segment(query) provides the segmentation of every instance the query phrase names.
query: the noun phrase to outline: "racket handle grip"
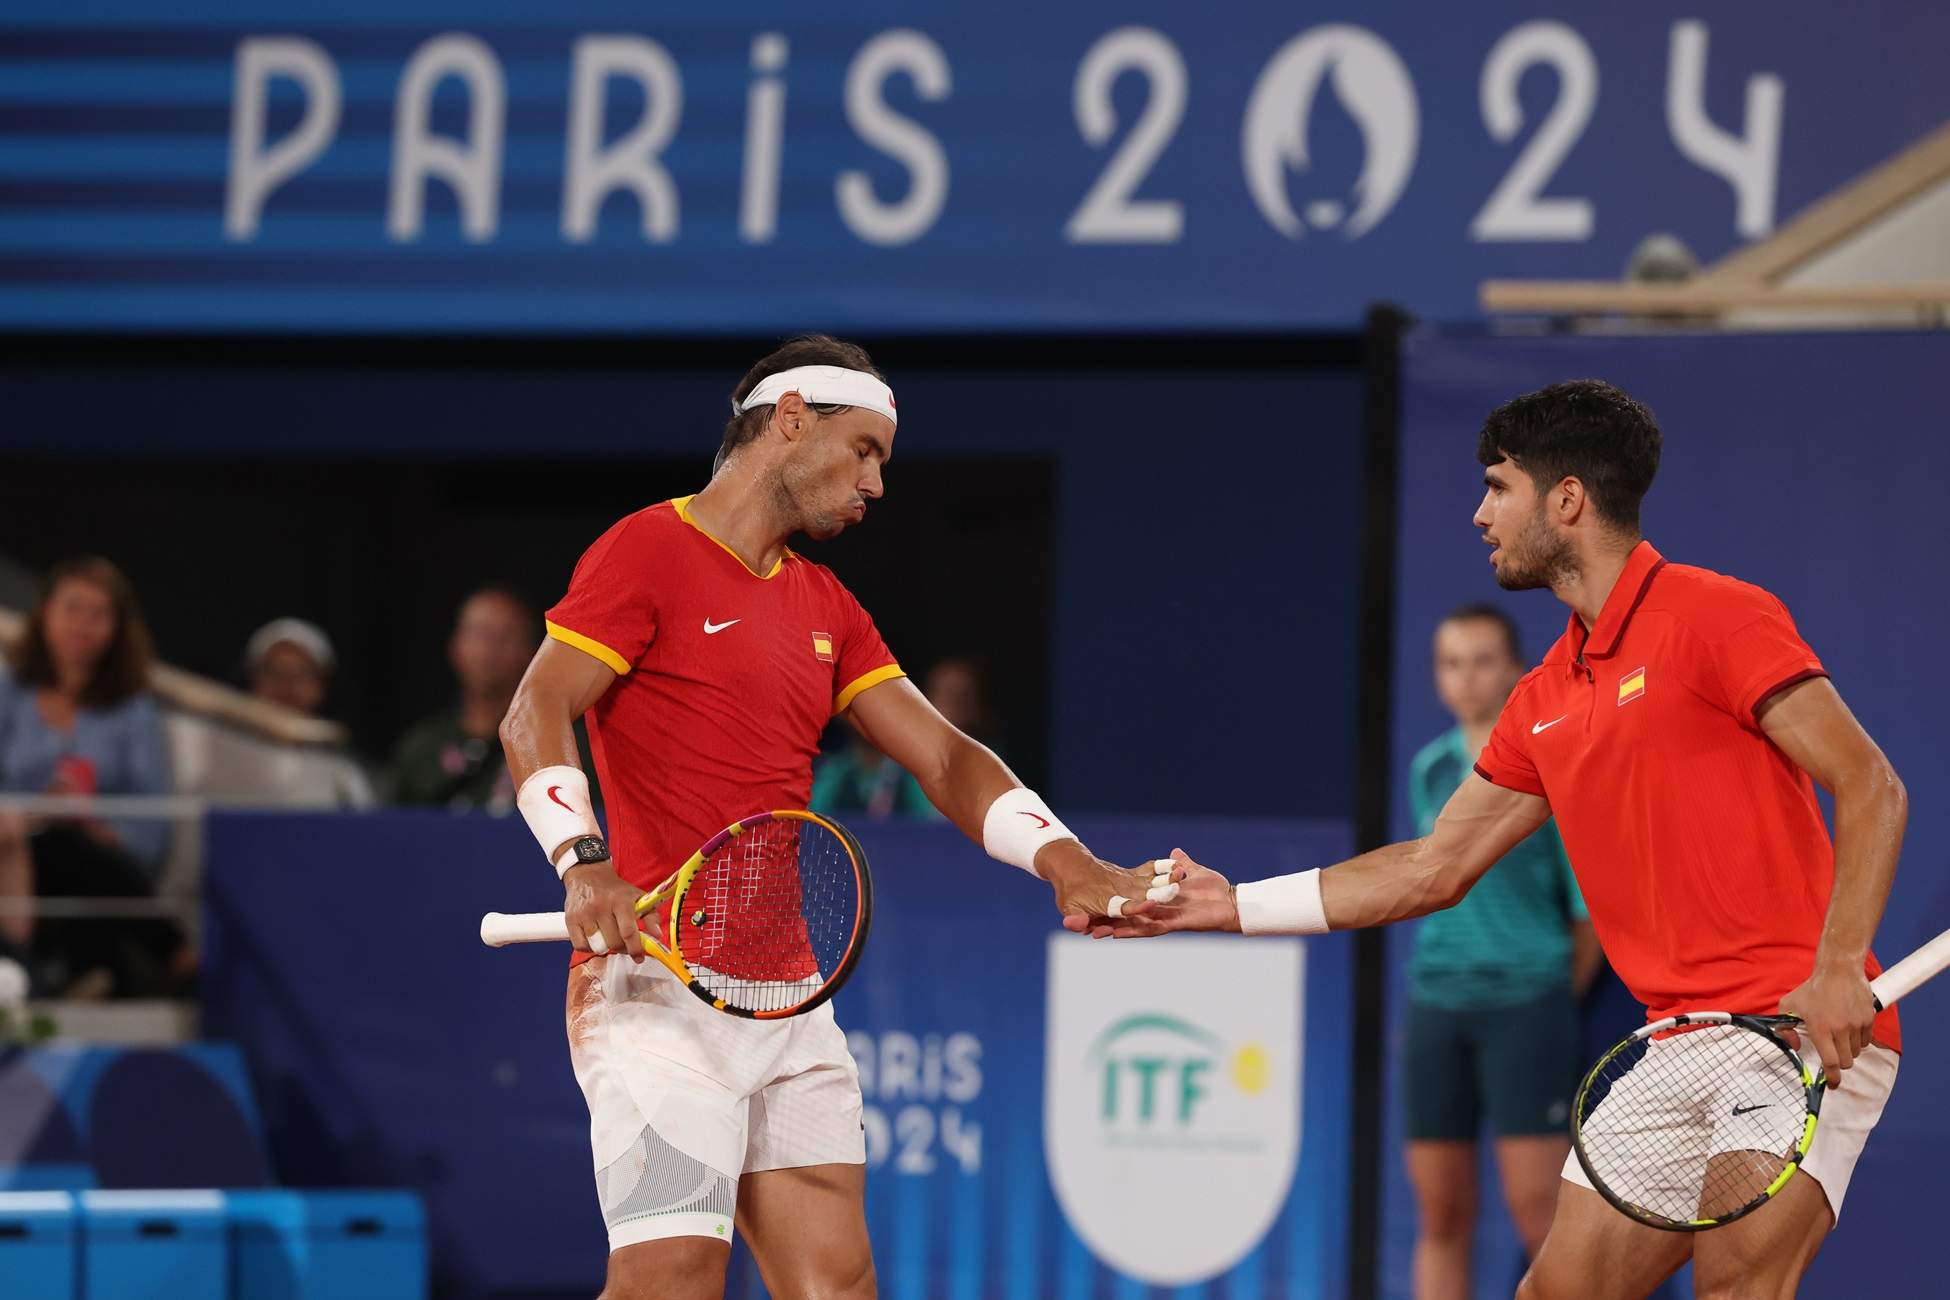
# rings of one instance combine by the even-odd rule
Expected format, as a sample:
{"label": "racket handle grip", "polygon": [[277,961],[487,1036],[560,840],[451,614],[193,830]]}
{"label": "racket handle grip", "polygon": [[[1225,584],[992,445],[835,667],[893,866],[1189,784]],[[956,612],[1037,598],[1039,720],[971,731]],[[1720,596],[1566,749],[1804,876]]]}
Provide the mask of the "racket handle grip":
{"label": "racket handle grip", "polygon": [[[565,915],[560,912],[509,914],[491,912],[482,917],[479,936],[485,945],[496,947],[518,943],[545,942],[566,942],[570,938]],[[590,936],[590,951],[600,954],[606,951],[606,943],[599,932]]]}

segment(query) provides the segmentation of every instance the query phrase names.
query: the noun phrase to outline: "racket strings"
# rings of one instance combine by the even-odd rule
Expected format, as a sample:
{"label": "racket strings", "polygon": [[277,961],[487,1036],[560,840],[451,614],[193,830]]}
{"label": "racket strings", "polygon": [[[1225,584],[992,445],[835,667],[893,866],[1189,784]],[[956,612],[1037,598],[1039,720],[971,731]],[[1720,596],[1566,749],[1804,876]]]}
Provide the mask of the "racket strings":
{"label": "racket strings", "polygon": [[842,838],[818,822],[775,818],[753,824],[727,842],[704,865],[680,901],[679,951],[702,985],[728,1005],[756,1012],[782,1011],[806,1001],[838,970],[852,945],[861,903],[857,871],[851,853]]}
{"label": "racket strings", "polygon": [[1780,1173],[1797,1157],[1808,1114],[1807,1094],[1796,1062],[1767,1035],[1737,1025],[1700,1027],[1633,1043],[1596,1070],[1580,1102],[1576,1140],[1594,1181],[1642,1216],[1675,1225],[1728,1217],[1764,1197]]}

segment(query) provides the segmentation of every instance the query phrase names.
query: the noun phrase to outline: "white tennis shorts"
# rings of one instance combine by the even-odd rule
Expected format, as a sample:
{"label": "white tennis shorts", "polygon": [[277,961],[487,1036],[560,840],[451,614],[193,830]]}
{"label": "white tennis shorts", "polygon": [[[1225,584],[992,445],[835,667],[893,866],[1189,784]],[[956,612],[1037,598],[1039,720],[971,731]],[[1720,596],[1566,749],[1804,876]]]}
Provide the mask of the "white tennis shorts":
{"label": "white tennis shorts", "polygon": [[[1703,1108],[1717,1120],[1710,1128],[1700,1124],[1701,1100],[1693,1091],[1661,1097],[1643,1083],[1650,1073],[1633,1072],[1617,1083],[1586,1122],[1586,1127],[1642,1132],[1654,1140],[1671,1167],[1660,1181],[1677,1190],[1698,1188],[1705,1163],[1714,1155],[1772,1144],[1750,1132],[1756,1122],[1738,1119],[1736,1108],[1768,1104],[1800,1104],[1799,1089],[1781,1090],[1778,1048],[1743,1030],[1727,1030],[1751,1042],[1756,1068],[1750,1081],[1733,1078]],[[1841,1090],[1829,1090],[1822,1100],[1815,1136],[1799,1171],[1819,1183],[1837,1223],[1855,1165],[1881,1115],[1896,1078],[1900,1054],[1873,1043],[1844,1073]],[[1562,1178],[1588,1190],[1592,1186],[1573,1151],[1564,1164]],[[1685,1050],[1685,1036],[1651,1043],[1651,1050]]]}
{"label": "white tennis shorts", "polygon": [[752,1021],[708,1008],[657,961],[604,956],[571,969],[566,1012],[572,1064],[590,1111],[594,1171],[611,1249],[680,1235],[731,1238],[739,1176],[744,1173],[831,1163],[865,1162],[859,1074],[829,1005],[780,1021]]}

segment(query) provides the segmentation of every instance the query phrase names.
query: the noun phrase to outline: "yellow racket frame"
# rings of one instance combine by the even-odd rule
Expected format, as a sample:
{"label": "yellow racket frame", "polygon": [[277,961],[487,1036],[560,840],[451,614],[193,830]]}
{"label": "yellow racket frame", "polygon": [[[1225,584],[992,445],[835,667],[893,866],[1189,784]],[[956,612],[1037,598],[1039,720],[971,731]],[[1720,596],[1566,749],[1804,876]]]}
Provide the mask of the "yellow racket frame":
{"label": "yellow racket frame", "polygon": [[[660,884],[637,899],[633,907],[639,920],[670,900],[669,919],[662,942],[639,924],[637,932],[645,954],[663,964],[695,995],[714,1009],[737,1017],[764,1020],[783,1019],[812,1010],[829,1000],[851,973],[862,952],[871,917],[871,883],[865,853],[853,834],[837,822],[812,811],[791,809],[759,813],[735,823],[718,832]],[[699,981],[681,955],[678,933],[682,917],[682,897],[701,868],[723,847],[755,826],[778,821],[798,821],[816,824],[830,832],[843,844],[854,866],[860,903],[847,951],[835,969],[808,998],[785,1008],[757,1011],[729,1004]]]}

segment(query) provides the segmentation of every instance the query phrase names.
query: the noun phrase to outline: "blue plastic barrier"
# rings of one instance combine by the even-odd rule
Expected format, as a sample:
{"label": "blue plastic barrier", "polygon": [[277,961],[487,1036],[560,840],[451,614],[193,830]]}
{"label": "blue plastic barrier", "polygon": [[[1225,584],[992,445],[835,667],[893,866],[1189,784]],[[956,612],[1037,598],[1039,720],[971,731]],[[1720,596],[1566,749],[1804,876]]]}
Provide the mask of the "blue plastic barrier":
{"label": "blue plastic barrier", "polygon": [[267,1190],[228,1194],[233,1285],[238,1300],[423,1300],[428,1291],[424,1209],[412,1193],[377,1191],[305,1192]]}
{"label": "blue plastic barrier", "polygon": [[4,1294],[14,1300],[73,1300],[78,1285],[80,1236],[74,1196],[65,1192],[0,1192],[0,1279],[4,1279]]}
{"label": "blue plastic barrier", "polygon": [[77,1300],[231,1300],[224,1199],[215,1191],[86,1191],[79,1195],[83,1225],[82,1284]]}

